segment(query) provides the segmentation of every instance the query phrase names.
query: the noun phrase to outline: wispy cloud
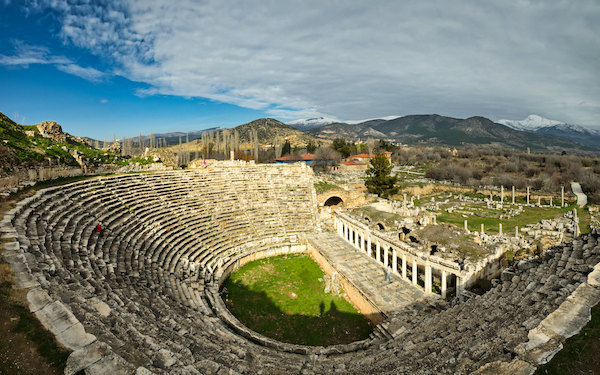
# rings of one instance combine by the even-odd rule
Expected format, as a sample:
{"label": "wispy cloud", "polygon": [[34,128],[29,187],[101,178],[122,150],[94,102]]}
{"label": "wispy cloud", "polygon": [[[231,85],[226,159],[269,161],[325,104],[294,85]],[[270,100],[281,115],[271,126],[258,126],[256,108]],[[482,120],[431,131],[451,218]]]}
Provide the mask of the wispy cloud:
{"label": "wispy cloud", "polygon": [[148,83],[151,87],[138,94],[160,94],[207,98],[287,116],[327,114],[345,119],[373,117],[383,114],[439,113],[457,116],[484,115],[494,118],[522,118],[530,112],[580,124],[597,124],[600,113],[600,83],[597,64],[600,59],[600,2],[593,0],[583,0],[576,3],[561,1],[449,1],[406,2],[384,1],[373,4],[365,2],[279,1],[244,2],[179,0],[118,1],[99,6],[84,3],[74,4],[65,0],[35,0],[62,13],[62,36],[66,42],[86,49],[115,63],[115,69],[130,80]]}
{"label": "wispy cloud", "polygon": [[44,47],[27,45],[20,42],[15,43],[15,55],[0,55],[0,65],[7,65],[27,67],[33,64],[39,64],[54,65],[58,69],[66,73],[78,76],[87,80],[96,82],[101,80],[105,74],[97,69],[90,67],[83,67],[74,63],[66,57],[62,56],[52,55],[48,49]]}
{"label": "wispy cloud", "polygon": [[108,103],[108,99],[101,99],[100,102],[102,104],[107,104]]}
{"label": "wispy cloud", "polygon": [[70,63],[72,64],[63,64],[57,65],[58,69],[66,73],[74,75],[93,82],[98,82],[104,77],[104,73],[93,68],[89,67],[82,67],[78,65]]}

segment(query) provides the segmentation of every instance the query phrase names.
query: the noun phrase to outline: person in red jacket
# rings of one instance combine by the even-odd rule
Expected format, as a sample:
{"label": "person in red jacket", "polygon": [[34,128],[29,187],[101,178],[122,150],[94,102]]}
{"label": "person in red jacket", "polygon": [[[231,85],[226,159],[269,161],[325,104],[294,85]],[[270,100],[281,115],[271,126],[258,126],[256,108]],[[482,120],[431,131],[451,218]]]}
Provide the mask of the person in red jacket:
{"label": "person in red jacket", "polygon": [[100,223],[98,223],[96,229],[97,231],[100,235],[103,234],[104,230],[104,227],[103,229]]}

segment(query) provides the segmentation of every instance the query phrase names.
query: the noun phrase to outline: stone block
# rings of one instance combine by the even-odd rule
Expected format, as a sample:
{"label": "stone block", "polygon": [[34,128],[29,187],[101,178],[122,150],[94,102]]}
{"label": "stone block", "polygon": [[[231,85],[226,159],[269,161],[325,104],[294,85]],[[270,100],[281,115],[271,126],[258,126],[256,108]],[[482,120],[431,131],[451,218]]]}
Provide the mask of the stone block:
{"label": "stone block", "polygon": [[66,375],[72,375],[88,367],[102,358],[111,355],[112,352],[109,346],[102,342],[96,341],[75,351],[68,357],[66,367],[64,371]]}
{"label": "stone block", "polygon": [[34,313],[39,310],[43,309],[45,307],[49,304],[53,302],[52,298],[48,294],[46,291],[40,288],[35,288],[30,290],[27,294],[27,299],[29,303],[29,308],[32,313]]}
{"label": "stone block", "polygon": [[108,374],[113,375],[130,375],[135,373],[136,368],[126,361],[121,357],[113,353],[111,355],[103,357],[102,358],[85,369],[86,375],[104,375]]}
{"label": "stone block", "polygon": [[97,339],[94,335],[85,332],[84,326],[80,323],[77,323],[56,335],[57,340],[63,345],[68,348],[72,350],[76,350],[81,348],[92,343]]}
{"label": "stone block", "polygon": [[540,325],[545,329],[567,338],[577,334],[581,329],[591,318],[591,311],[589,307],[572,301],[567,300],[561,304],[558,309],[551,313]]}
{"label": "stone block", "polygon": [[600,287],[600,264],[599,264],[595,266],[593,271],[592,272],[588,274],[588,279],[587,281],[589,285],[596,287]]}
{"label": "stone block", "polygon": [[499,374],[522,375],[529,375],[535,372],[536,367],[529,363],[521,360],[517,358],[509,362],[505,362],[497,361],[487,364],[483,366],[473,373],[475,375],[495,375]]}
{"label": "stone block", "polygon": [[44,326],[52,332],[57,334],[65,330],[78,322],[74,315],[59,301],[54,301],[35,313],[36,316]]}
{"label": "stone block", "polygon": [[575,303],[582,304],[587,306],[591,308],[600,302],[600,289],[591,286],[587,284],[582,284],[566,299]]}

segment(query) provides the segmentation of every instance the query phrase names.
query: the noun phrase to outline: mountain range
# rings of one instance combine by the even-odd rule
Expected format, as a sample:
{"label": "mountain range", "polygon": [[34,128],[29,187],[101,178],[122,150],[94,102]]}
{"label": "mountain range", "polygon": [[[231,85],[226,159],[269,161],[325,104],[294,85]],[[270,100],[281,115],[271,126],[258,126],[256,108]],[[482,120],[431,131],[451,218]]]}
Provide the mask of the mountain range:
{"label": "mountain range", "polygon": [[517,130],[540,134],[549,134],[569,139],[584,145],[600,147],[600,132],[595,130],[589,129],[578,125],[570,124],[554,120],[546,119],[540,116],[532,114],[523,120],[499,120],[496,122],[505,125]]}

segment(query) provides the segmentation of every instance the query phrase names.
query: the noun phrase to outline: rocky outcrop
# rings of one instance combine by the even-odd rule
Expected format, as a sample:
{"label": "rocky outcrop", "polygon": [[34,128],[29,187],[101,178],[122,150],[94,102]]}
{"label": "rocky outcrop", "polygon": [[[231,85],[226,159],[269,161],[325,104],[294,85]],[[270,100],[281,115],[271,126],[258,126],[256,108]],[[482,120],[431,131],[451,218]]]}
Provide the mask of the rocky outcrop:
{"label": "rocky outcrop", "polygon": [[66,142],[66,137],[64,132],[63,134],[62,128],[59,124],[53,121],[43,121],[43,122],[36,124],[36,126],[40,133],[43,137],[51,139],[57,142]]}

